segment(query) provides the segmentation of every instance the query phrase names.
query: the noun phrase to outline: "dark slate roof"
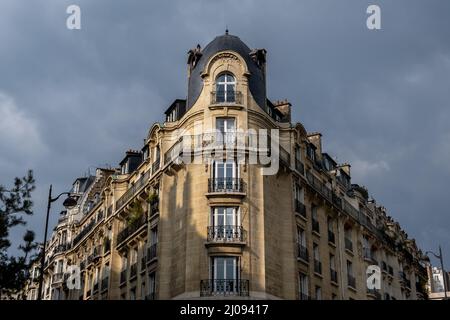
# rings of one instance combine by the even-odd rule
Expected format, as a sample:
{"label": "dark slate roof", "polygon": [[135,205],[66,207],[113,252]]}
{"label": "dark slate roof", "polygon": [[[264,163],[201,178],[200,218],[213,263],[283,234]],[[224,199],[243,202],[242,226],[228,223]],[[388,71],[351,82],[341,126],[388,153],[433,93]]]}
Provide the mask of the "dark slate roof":
{"label": "dark slate roof", "polygon": [[190,109],[195,103],[199,97],[203,87],[203,83],[201,75],[209,59],[218,52],[230,50],[237,53],[243,57],[251,74],[249,78],[249,86],[252,96],[261,108],[265,108],[266,92],[264,73],[254,60],[250,56],[251,49],[238,37],[233,35],[226,34],[217,37],[206,46],[202,51],[202,55],[195,66],[191,71],[191,75],[189,79],[187,109]]}

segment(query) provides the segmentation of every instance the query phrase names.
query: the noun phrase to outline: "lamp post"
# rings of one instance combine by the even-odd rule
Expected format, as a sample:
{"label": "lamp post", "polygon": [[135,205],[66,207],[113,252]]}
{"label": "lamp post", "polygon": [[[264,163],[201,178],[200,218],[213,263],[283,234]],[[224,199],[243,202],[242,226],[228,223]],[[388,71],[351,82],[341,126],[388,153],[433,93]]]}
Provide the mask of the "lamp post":
{"label": "lamp post", "polygon": [[433,254],[436,258],[440,260],[441,268],[443,276],[444,288],[444,296],[446,300],[447,298],[447,287],[448,289],[447,280],[447,276],[445,272],[444,266],[442,253],[441,246],[439,246],[439,254],[435,254],[435,253],[431,251],[427,251],[425,254],[427,255],[429,253]]}
{"label": "lamp post", "polygon": [[41,260],[39,285],[38,294],[38,300],[42,300],[42,291],[44,272],[45,257],[45,253],[47,238],[48,229],[48,225],[51,203],[57,201],[61,195],[68,195],[68,197],[64,200],[63,205],[67,208],[72,208],[77,204],[77,200],[75,198],[71,197],[69,192],[65,192],[61,193],[56,197],[52,199],[52,185],[50,185],[48,199],[45,228],[43,246]]}

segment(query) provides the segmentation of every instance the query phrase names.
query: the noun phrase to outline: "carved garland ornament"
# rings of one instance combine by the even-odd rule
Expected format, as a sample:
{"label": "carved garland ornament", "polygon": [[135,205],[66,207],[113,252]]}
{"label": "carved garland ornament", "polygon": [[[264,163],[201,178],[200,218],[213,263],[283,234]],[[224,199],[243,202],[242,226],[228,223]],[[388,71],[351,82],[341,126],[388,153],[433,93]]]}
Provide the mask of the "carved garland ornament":
{"label": "carved garland ornament", "polygon": [[215,56],[211,61],[211,65],[217,61],[220,60],[220,62],[226,64],[224,63],[237,62],[240,66],[241,64],[241,62],[239,58],[235,55],[229,52],[224,52]]}

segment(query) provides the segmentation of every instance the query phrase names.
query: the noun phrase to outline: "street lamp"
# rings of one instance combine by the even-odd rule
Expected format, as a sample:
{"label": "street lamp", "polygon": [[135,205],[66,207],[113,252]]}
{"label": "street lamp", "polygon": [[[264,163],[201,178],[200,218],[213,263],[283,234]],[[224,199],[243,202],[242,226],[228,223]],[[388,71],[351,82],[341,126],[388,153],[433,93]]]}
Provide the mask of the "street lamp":
{"label": "street lamp", "polygon": [[429,253],[433,254],[436,258],[440,260],[441,268],[443,276],[444,288],[444,296],[446,300],[447,298],[447,287],[448,289],[447,282],[447,276],[445,272],[444,266],[442,253],[441,246],[439,246],[439,254],[435,254],[435,253],[431,251],[427,251],[425,254],[427,255]]}
{"label": "street lamp", "polygon": [[52,185],[50,185],[49,192],[46,218],[43,247],[41,259],[40,274],[38,294],[38,300],[42,300],[42,290],[44,273],[45,255],[45,251],[47,239],[48,227],[49,216],[51,205],[51,203],[57,201],[61,195],[69,195],[63,202],[63,206],[69,209],[77,205],[77,200],[71,196],[70,192],[65,192],[61,193],[56,197],[52,199]]}

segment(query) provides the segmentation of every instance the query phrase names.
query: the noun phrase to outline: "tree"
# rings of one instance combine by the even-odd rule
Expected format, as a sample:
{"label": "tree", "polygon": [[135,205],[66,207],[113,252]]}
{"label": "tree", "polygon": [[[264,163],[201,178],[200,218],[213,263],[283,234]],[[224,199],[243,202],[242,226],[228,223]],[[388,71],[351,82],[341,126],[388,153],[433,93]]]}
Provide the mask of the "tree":
{"label": "tree", "polygon": [[18,291],[22,289],[26,280],[31,258],[33,258],[32,254],[38,245],[34,241],[34,232],[27,230],[23,238],[24,242],[19,248],[25,255],[21,257],[9,257],[7,251],[11,244],[8,238],[11,228],[21,225],[27,225],[23,215],[28,216],[33,214],[32,207],[31,193],[35,188],[35,182],[33,173],[30,169],[25,177],[14,179],[14,183],[12,189],[7,189],[2,185],[0,185],[0,292],[10,294]]}

